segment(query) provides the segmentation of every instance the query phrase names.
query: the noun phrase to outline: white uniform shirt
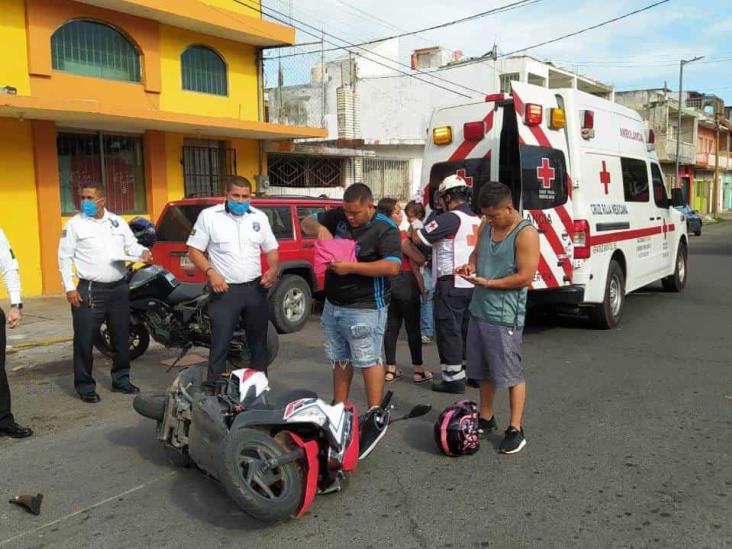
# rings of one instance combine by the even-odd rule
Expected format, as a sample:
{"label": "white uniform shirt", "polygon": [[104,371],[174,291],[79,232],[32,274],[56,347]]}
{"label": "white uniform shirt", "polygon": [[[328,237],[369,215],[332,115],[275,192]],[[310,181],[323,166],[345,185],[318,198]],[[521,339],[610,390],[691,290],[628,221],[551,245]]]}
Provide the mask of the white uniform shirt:
{"label": "white uniform shirt", "polygon": [[11,304],[17,304],[21,303],[21,286],[19,274],[19,264],[12,250],[4,232],[0,228],[0,268],[9,296]]}
{"label": "white uniform shirt", "polygon": [[235,216],[227,212],[223,203],[205,209],[201,211],[186,244],[203,252],[208,251],[210,265],[223,276],[227,283],[239,284],[252,281],[261,275],[261,251],[267,253],[278,248],[278,243],[273,233],[267,215],[260,210],[250,207],[250,212],[240,216]]}
{"label": "white uniform shirt", "polygon": [[75,265],[78,278],[96,282],[110,283],[120,280],[126,275],[124,260],[128,259],[139,258],[146,249],[138,243],[124,218],[105,210],[103,217],[98,219],[80,213],[68,221],[61,234],[58,253],[59,266],[65,291],[69,292],[75,289],[72,266]]}

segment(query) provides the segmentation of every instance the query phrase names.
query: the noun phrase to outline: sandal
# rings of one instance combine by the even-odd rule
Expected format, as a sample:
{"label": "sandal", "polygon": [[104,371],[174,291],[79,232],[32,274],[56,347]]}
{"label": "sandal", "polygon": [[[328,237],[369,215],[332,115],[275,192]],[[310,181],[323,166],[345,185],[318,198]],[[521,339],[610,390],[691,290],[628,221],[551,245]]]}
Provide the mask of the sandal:
{"label": "sandal", "polygon": [[413,371],[413,379],[415,384],[419,384],[427,382],[433,380],[433,375],[431,371],[426,371]]}
{"label": "sandal", "polygon": [[403,373],[402,371],[397,369],[396,367],[392,370],[387,365],[385,375],[385,383],[391,383],[402,377]]}

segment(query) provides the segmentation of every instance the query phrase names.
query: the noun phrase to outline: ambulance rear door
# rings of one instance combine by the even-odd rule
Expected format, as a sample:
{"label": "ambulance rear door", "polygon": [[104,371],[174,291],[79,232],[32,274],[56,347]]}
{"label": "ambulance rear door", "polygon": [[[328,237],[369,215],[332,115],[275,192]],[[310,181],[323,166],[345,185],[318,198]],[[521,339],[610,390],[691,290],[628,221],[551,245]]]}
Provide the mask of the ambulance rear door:
{"label": "ambulance rear door", "polygon": [[497,156],[498,140],[502,118],[495,100],[490,100],[438,109],[433,114],[425,151],[422,174],[424,202],[432,206],[433,195],[444,178],[450,175],[462,176],[473,190],[473,204],[482,185],[489,181],[497,179],[498,173],[494,160]]}
{"label": "ambulance rear door", "polygon": [[531,288],[537,290],[558,288],[572,284],[573,272],[573,254],[572,183],[568,169],[570,165],[567,138],[563,115],[563,100],[553,90],[519,82],[512,82],[512,93],[518,132],[519,159],[521,174],[521,194],[520,209],[524,217],[532,222],[539,233],[541,254],[540,263]]}

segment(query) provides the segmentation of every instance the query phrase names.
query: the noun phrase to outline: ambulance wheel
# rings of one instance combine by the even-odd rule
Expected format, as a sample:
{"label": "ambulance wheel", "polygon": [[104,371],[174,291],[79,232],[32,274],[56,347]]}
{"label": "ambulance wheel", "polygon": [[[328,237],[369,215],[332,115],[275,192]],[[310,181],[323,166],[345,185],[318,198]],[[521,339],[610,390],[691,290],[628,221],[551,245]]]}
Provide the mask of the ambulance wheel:
{"label": "ambulance wheel", "polygon": [[679,292],[683,290],[686,284],[687,276],[687,252],[685,244],[681,242],[678,247],[676,263],[675,269],[673,274],[662,279],[662,284],[665,291],[672,292]]}
{"label": "ambulance wheel", "polygon": [[616,327],[620,322],[623,312],[625,300],[625,281],[623,272],[617,261],[612,260],[609,267],[604,298],[603,302],[596,305],[590,312],[590,318],[591,324],[594,329],[611,329]]}

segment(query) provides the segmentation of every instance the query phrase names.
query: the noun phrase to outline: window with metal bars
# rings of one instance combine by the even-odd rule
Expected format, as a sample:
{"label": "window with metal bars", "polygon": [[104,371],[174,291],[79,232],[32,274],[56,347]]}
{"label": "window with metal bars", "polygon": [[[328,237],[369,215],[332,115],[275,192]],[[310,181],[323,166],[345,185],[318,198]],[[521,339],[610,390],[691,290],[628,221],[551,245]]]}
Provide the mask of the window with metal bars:
{"label": "window with metal bars", "polygon": [[84,185],[93,182],[101,182],[106,191],[106,207],[111,211],[118,214],[145,213],[146,207],[142,138],[136,136],[99,133],[70,133],[60,132],[57,136],[57,147],[62,214],[74,214],[79,208],[79,194]]}
{"label": "window with metal bars", "polygon": [[196,45],[185,50],[181,56],[182,88],[185,90],[225,96],[228,94],[226,63],[220,55],[208,47]]}
{"label": "window with metal bars", "polygon": [[237,174],[236,161],[236,150],[225,146],[225,142],[221,141],[200,140],[186,139],[184,143],[183,152],[184,184],[186,197],[222,196],[224,192],[222,181],[223,176]]}
{"label": "window with metal bars", "polygon": [[337,187],[342,185],[342,162],[341,158],[291,155],[292,154],[277,154],[269,153],[268,158],[268,173],[271,186],[302,188],[321,187]]}
{"label": "window with metal bars", "polygon": [[51,39],[52,65],[53,69],[80,75],[116,80],[135,82],[141,82],[141,72],[140,55],[136,47],[120,32],[109,24],[85,20],[74,20],[66,23],[54,32]]}

